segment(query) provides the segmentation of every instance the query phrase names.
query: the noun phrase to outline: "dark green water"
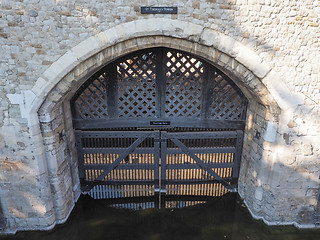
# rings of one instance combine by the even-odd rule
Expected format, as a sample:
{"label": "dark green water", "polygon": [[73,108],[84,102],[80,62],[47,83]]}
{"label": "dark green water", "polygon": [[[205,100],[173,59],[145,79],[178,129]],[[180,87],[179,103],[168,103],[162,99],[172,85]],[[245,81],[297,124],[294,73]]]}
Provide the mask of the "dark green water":
{"label": "dark green water", "polygon": [[155,240],[161,239],[172,240],[185,240],[189,239],[196,240],[203,240],[207,239],[214,240],[224,239],[241,240],[252,240],[256,239],[267,240],[315,240],[320,239],[320,229],[316,230],[300,230],[291,226],[287,227],[268,227],[263,222],[254,220],[236,195],[229,194],[221,198],[216,198],[207,202],[207,203],[185,208],[169,209],[148,209],[136,211],[127,209],[121,209],[109,207],[106,200],[94,200],[87,196],[82,196],[79,200],[68,221],[64,225],[59,225],[50,231],[44,232],[39,231],[25,232],[20,232],[13,236],[1,236],[0,239],[11,239],[62,240],[66,239],[71,240],[79,240],[112,239],[119,240],[124,239]]}

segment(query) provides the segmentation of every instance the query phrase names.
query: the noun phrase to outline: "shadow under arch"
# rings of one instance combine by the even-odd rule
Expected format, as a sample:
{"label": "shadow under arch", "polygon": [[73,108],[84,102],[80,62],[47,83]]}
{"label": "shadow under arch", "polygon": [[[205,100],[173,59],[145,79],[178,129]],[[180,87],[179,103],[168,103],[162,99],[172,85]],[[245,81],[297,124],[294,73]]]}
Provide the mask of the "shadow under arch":
{"label": "shadow under arch", "polygon": [[[248,200],[249,209],[254,203],[249,199],[254,199],[255,187],[247,184],[248,179],[253,182],[258,181],[252,172],[259,172],[264,167],[258,164],[256,167],[252,161],[261,158],[265,151],[263,147],[265,141],[275,141],[280,107],[288,109],[285,105],[286,99],[280,99],[284,95],[291,96],[284,87],[282,92],[275,95],[270,93],[266,82],[270,82],[271,71],[263,61],[249,49],[231,38],[215,31],[195,24],[169,19],[145,19],[119,25],[86,40],[73,48],[49,67],[37,81],[33,89],[34,97],[30,109],[29,125],[40,152],[36,158],[38,162],[48,174],[52,195],[55,220],[53,224],[62,222],[66,220],[80,193],[80,188],[77,170],[77,159],[70,106],[69,101],[79,87],[94,73],[112,61],[124,55],[137,50],[153,47],[168,47],[189,52],[204,59],[218,68],[231,78],[247,97],[249,101],[241,170],[240,177],[239,191],[244,198]],[[271,92],[275,92],[274,87]]]}

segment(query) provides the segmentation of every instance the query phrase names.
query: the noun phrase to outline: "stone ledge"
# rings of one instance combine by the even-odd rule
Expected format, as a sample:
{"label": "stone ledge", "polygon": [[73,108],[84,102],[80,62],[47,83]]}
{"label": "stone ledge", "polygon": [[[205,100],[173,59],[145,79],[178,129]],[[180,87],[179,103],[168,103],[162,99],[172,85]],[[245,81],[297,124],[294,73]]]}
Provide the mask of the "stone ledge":
{"label": "stone ledge", "polygon": [[[249,206],[246,200],[244,200],[244,202],[252,217],[257,220],[261,220],[266,224],[269,226],[287,226],[292,225],[300,229],[310,229],[319,228],[319,225],[318,227],[314,224],[300,224],[296,222],[292,221],[293,222],[286,222],[274,221],[270,221],[266,220],[266,218],[253,212],[251,208]],[[241,193],[239,192],[240,197],[243,199],[244,199]]]}

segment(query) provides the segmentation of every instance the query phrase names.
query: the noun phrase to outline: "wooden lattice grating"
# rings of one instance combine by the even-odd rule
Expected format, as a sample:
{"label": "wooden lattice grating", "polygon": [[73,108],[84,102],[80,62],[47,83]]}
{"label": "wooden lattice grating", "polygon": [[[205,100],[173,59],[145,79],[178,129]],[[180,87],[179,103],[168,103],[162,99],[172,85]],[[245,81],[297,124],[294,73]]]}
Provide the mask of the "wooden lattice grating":
{"label": "wooden lattice grating", "polygon": [[243,110],[244,104],[243,99],[237,92],[232,85],[219,74],[216,73],[211,81],[215,82],[212,84],[212,101],[210,109],[210,119],[221,120],[236,120],[243,119]]}
{"label": "wooden lattice grating", "polygon": [[194,58],[184,54],[174,51],[168,51],[166,54],[166,104],[165,109],[166,117],[193,117],[197,118],[200,117],[201,110],[202,88],[203,76],[203,71],[202,62]]}
{"label": "wooden lattice grating", "polygon": [[[168,49],[149,49],[132,54],[119,60],[114,64],[109,65],[102,71],[103,73],[94,79],[83,91],[74,103],[75,114],[76,118],[85,120],[107,118],[110,116],[113,118],[187,118],[221,120],[245,120],[245,114],[246,100],[238,91],[229,78],[213,67],[197,58],[185,53],[176,50]],[[110,92],[109,86],[113,86],[114,92]],[[205,100],[206,104],[202,105]]]}
{"label": "wooden lattice grating", "polygon": [[155,116],[155,94],[156,82],[155,84],[156,77],[155,68],[156,70],[155,58],[156,56],[151,52],[145,54],[139,55],[129,58],[124,61],[120,62],[117,66],[118,80],[118,103],[119,117],[151,117]]}
{"label": "wooden lattice grating", "polygon": [[106,90],[105,80],[102,74],[92,82],[80,95],[75,102],[75,109],[77,116],[83,119],[91,119],[108,118],[106,100],[107,97]]}

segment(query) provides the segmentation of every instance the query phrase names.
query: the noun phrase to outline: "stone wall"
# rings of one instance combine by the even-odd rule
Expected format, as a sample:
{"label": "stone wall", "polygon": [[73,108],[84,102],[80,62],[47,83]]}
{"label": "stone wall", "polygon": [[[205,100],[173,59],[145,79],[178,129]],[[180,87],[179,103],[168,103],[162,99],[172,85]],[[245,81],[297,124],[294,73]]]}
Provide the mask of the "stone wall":
{"label": "stone wall", "polygon": [[[249,100],[239,185],[239,191],[252,214],[270,224],[295,224],[302,227],[313,227],[312,215],[316,206],[319,186],[320,126],[320,78],[320,38],[319,23],[320,1],[306,0],[209,0],[193,1],[139,0],[135,1],[35,0],[1,0],[0,5],[0,127],[0,200],[3,218],[3,233],[26,229],[47,229],[66,220],[80,193],[77,172],[77,159],[70,113],[69,100],[78,87],[98,68],[123,54],[146,47],[163,46],[181,49],[201,56],[227,73],[243,91]],[[178,6],[178,15],[141,15],[139,6]]]}

